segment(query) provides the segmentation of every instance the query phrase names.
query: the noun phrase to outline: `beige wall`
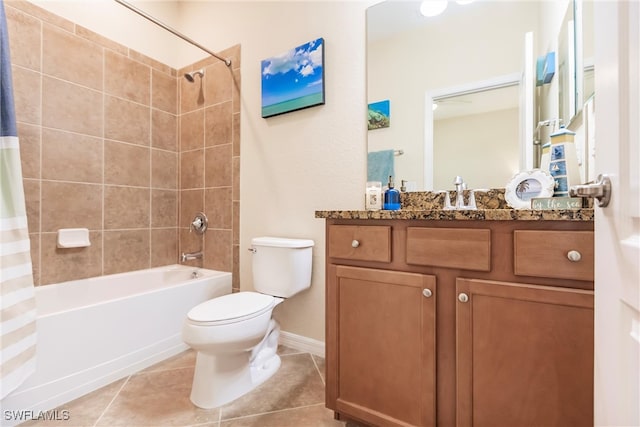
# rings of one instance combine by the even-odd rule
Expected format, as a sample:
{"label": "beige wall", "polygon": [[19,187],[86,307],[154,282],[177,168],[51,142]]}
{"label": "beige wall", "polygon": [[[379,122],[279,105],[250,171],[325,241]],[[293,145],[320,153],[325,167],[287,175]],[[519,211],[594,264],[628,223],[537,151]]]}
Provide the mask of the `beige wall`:
{"label": "beige wall", "polygon": [[[462,176],[469,189],[492,188],[503,188],[519,169],[519,148],[516,142],[519,134],[519,109],[509,109],[434,121],[434,165],[438,166],[434,171],[434,190],[448,190],[454,188],[453,181],[456,175]],[[492,159],[484,165],[478,165],[479,159]]]}
{"label": "beige wall", "polygon": [[[330,1],[270,2],[180,2],[176,13],[157,17],[216,52],[237,44],[242,45],[241,71],[244,76],[239,106],[241,142],[240,175],[239,179],[241,212],[239,222],[240,231],[236,253],[240,266],[240,285],[242,289],[252,289],[251,267],[248,249],[252,237],[263,235],[310,238],[315,240],[312,288],[277,307],[275,315],[281,322],[283,330],[324,341],[324,221],[314,218],[314,210],[362,208],[366,175],[365,8],[372,2]],[[318,37],[325,38],[326,105],[267,119],[260,118],[260,61]],[[38,1],[39,5],[62,15],[76,16],[83,26],[155,58],[176,68],[186,67],[208,55],[179,41],[176,60],[167,59],[165,50],[175,49],[163,36],[153,37],[141,36],[138,32],[146,32],[147,24],[122,14],[115,2],[66,2]],[[120,18],[129,24],[124,32]],[[136,2],[142,9],[147,7],[146,2]]]}
{"label": "beige wall", "polygon": [[[347,2],[304,1],[300,2],[186,2],[182,9],[182,28],[188,28],[195,38],[207,45],[238,43],[242,45],[241,153],[241,199],[239,255],[240,255],[240,289],[252,289],[250,246],[251,238],[266,235],[289,237],[310,238],[315,240],[312,288],[277,306],[275,314],[283,330],[324,341],[324,221],[314,218],[314,210],[363,208],[366,173],[365,24],[365,2]],[[266,119],[261,118],[261,92],[260,61],[319,37],[325,39],[325,61],[326,101],[325,105]]]}

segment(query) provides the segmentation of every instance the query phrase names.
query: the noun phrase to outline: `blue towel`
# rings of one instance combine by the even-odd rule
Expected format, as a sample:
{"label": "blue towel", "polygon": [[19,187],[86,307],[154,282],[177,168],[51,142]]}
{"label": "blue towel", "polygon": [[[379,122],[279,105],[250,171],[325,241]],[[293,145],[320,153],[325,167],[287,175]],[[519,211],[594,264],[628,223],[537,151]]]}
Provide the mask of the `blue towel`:
{"label": "blue towel", "polygon": [[394,150],[381,150],[383,151],[370,152],[368,153],[367,172],[367,181],[380,181],[384,187],[388,182],[390,176],[394,176]]}

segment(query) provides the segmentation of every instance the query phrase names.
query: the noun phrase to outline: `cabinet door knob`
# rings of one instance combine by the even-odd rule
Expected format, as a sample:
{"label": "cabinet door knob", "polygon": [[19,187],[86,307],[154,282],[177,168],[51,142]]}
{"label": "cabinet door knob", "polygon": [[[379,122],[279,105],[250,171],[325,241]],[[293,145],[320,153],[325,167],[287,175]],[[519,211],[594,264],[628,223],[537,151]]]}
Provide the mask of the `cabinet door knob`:
{"label": "cabinet door knob", "polygon": [[359,241],[354,239],[351,244],[352,247],[355,248],[359,247],[360,243]]}
{"label": "cabinet door knob", "polygon": [[458,296],[458,300],[461,302],[465,303],[468,302],[469,298],[467,294],[463,293],[460,293]]}
{"label": "cabinet door knob", "polygon": [[423,296],[428,298],[432,296],[432,291],[430,289],[426,288],[422,290]]}
{"label": "cabinet door knob", "polygon": [[581,260],[581,254],[580,252],[575,250],[572,250],[567,253],[567,258],[572,262],[577,262]]}

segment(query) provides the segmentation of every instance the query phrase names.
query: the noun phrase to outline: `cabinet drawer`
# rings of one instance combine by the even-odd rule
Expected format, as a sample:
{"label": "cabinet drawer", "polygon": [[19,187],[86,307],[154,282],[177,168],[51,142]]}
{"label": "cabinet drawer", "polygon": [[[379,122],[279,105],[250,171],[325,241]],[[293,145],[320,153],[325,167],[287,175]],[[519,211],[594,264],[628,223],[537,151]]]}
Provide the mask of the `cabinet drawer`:
{"label": "cabinet drawer", "polygon": [[[514,235],[514,275],[594,281],[594,233],[590,231],[547,231],[515,230]],[[569,259],[573,256],[574,260]]]}
{"label": "cabinet drawer", "polygon": [[406,259],[407,264],[421,265],[481,271],[491,271],[491,231],[487,229],[435,228],[407,227],[407,236]]}
{"label": "cabinet drawer", "polygon": [[361,226],[331,225],[328,230],[328,256],[331,257],[354,260],[384,262],[387,263],[391,261],[391,226]]}

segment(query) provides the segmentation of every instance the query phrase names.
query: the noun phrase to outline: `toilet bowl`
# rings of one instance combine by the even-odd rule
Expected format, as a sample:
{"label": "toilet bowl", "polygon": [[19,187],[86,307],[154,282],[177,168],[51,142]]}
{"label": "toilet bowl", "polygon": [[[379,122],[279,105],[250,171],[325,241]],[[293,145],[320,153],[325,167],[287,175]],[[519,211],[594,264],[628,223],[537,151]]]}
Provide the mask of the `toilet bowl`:
{"label": "toilet bowl", "polygon": [[190,310],[184,323],[182,335],[184,341],[197,352],[193,383],[190,399],[196,406],[208,409],[221,406],[249,392],[272,376],[278,369],[281,363],[277,350],[280,327],[272,317],[274,307],[290,297],[309,287],[311,278],[311,249],[314,242],[310,240],[263,237],[252,239],[252,261],[254,288],[260,292],[239,292],[226,295],[203,302]]}

